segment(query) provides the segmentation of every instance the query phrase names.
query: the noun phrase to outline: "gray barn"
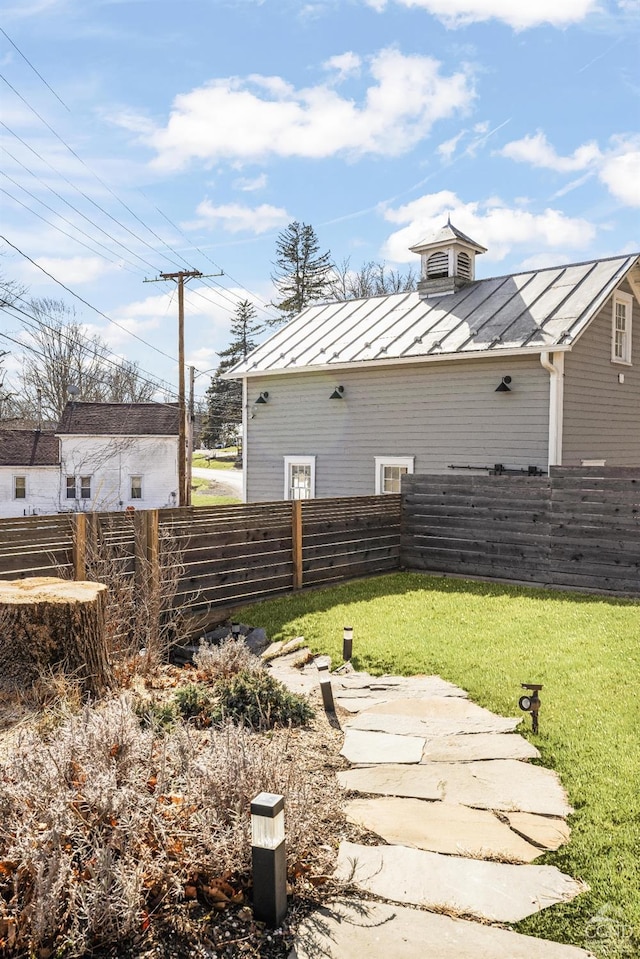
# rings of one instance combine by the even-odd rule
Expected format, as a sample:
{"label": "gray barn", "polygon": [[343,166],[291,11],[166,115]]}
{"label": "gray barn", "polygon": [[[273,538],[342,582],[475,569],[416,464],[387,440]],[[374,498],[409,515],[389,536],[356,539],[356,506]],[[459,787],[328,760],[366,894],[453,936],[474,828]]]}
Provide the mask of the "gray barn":
{"label": "gray barn", "polygon": [[499,463],[506,469],[547,471],[550,465],[640,465],[640,336],[632,337],[633,314],[640,315],[640,255],[634,254],[475,281],[475,257],[485,249],[448,223],[437,236],[411,249],[421,256],[422,268],[418,291],[313,305],[305,309],[248,356],[229,375],[244,380],[245,497],[248,502],[295,498],[346,496],[399,491],[402,473],[450,473],[452,468],[490,468]]}

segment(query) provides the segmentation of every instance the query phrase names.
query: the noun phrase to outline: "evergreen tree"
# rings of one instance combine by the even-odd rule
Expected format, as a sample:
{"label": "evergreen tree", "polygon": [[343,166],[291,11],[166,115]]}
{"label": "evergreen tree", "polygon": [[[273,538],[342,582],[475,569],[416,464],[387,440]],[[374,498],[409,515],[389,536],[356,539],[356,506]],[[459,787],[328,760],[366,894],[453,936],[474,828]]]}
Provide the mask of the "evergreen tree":
{"label": "evergreen tree", "polygon": [[330,252],[320,253],[318,239],[312,226],[294,221],[287,226],[279,235],[276,242],[276,250],[275,271],[272,277],[280,295],[280,301],[273,305],[284,315],[276,323],[290,318],[302,310],[311,302],[322,299],[329,293],[332,265]]}
{"label": "evergreen tree", "polygon": [[231,332],[232,340],[227,348],[219,352],[220,361],[206,394],[206,411],[203,425],[202,440],[209,449],[219,443],[227,443],[236,426],[242,423],[242,385],[240,380],[226,380],[221,377],[249,354],[256,346],[255,338],[260,331],[255,308],[249,300],[243,300],[238,305],[231,323]]}

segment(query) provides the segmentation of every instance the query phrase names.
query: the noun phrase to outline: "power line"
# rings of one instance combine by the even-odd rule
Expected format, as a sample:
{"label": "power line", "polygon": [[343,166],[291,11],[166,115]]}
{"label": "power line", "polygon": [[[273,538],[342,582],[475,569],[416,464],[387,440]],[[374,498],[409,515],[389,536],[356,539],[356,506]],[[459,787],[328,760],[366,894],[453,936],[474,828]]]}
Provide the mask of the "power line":
{"label": "power line", "polygon": [[43,273],[77,299],[93,311],[121,330],[151,349],[173,362],[177,362],[176,358],[172,356],[150,343],[117,322],[97,308],[59,280],[7,239],[7,238],[0,234],[0,239],[17,252]]}
{"label": "power line", "polygon": [[66,104],[35,67],[6,32],[5,30],[0,27],[0,31],[14,48],[22,58],[45,85],[56,98],[65,108],[68,112],[72,112]]}

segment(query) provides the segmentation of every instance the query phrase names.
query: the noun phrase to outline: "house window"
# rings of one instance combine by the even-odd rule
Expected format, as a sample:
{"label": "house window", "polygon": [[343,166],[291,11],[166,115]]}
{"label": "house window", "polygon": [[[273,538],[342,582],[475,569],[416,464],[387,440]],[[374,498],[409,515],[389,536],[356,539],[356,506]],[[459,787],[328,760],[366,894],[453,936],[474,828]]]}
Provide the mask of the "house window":
{"label": "house window", "polygon": [[376,495],[397,493],[401,492],[401,479],[403,475],[414,472],[414,457],[375,457],[375,491]]}
{"label": "house window", "polygon": [[621,292],[614,294],[613,305],[612,328],[612,361],[631,365],[632,304],[632,296]]}
{"label": "house window", "polygon": [[14,499],[26,499],[26,476],[14,476]]}
{"label": "house window", "polygon": [[137,475],[135,476],[131,476],[131,484],[130,499],[142,499],[142,476]]}
{"label": "house window", "polygon": [[284,457],[285,479],[284,497],[289,500],[300,499],[309,499],[315,497],[315,456],[288,456]]}
{"label": "house window", "polygon": [[91,476],[80,476],[80,499],[91,499]]}
{"label": "house window", "polygon": [[75,499],[77,495],[76,482],[75,476],[66,476],[66,499]]}

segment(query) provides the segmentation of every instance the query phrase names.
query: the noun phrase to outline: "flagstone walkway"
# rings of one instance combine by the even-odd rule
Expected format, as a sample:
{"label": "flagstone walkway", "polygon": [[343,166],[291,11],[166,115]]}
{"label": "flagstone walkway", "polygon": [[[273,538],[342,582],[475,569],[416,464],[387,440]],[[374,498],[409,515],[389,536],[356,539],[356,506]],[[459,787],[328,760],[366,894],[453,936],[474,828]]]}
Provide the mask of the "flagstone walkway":
{"label": "flagstone walkway", "polygon": [[[437,677],[375,677],[347,670],[331,674],[335,702],[348,713],[342,754],[352,767],[338,774],[339,783],[352,798],[345,797],[346,818],[381,838],[379,846],[341,842],[335,875],[368,893],[367,899],[341,899],[317,911],[302,924],[290,959],[358,959],[381,956],[405,959],[585,959],[592,955],[586,950],[521,935],[490,923],[513,923],[555,903],[571,900],[587,887],[554,867],[533,864],[535,859],[569,841],[570,832],[565,818],[572,811],[556,772],[529,763],[540,755],[535,747],[514,731],[522,719],[500,717],[469,701],[465,692]],[[313,663],[298,667],[305,654],[283,647],[285,655],[271,660],[272,672],[297,692],[317,688],[317,669]]]}

